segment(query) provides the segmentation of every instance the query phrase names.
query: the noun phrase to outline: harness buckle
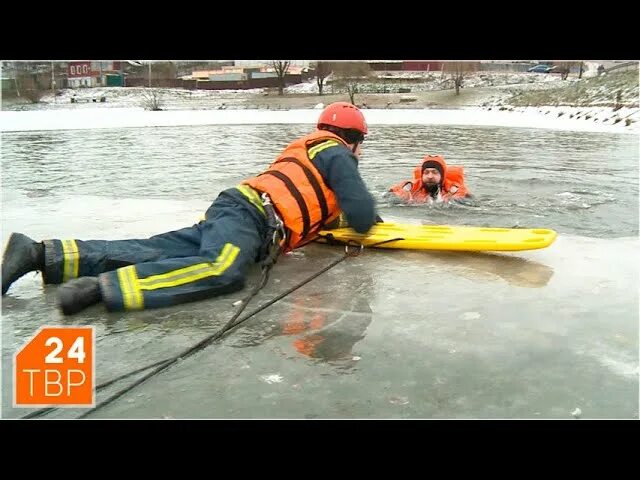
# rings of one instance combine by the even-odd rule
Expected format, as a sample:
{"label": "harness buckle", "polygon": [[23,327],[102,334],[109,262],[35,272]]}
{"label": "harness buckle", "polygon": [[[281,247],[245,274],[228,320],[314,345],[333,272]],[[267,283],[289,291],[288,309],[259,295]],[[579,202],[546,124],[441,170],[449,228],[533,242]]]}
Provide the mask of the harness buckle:
{"label": "harness buckle", "polygon": [[277,213],[273,204],[269,196],[265,191],[261,195],[262,202],[266,213],[269,226],[273,231],[271,240],[274,245],[278,245],[280,241],[284,241],[286,237],[286,230],[283,222],[281,218]]}

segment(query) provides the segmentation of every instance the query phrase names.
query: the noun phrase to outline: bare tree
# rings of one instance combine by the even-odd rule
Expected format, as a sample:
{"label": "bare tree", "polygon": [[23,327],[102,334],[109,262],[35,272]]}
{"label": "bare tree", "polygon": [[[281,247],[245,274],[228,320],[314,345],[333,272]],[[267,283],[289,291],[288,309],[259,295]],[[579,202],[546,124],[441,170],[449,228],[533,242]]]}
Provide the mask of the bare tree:
{"label": "bare tree", "polygon": [[355,95],[359,90],[359,86],[371,80],[373,76],[369,65],[365,62],[337,62],[331,65],[334,67],[332,68],[335,79],[333,83],[339,88],[343,89],[348,93],[351,103],[355,105]]}
{"label": "bare tree", "polygon": [[443,62],[443,74],[450,74],[455,86],[456,95],[459,95],[460,88],[463,86],[464,77],[479,69],[479,62],[461,62]]}
{"label": "bare tree", "polygon": [[622,91],[617,89],[615,99],[615,104],[613,110],[614,111],[616,111],[622,108],[623,104],[622,103]]}
{"label": "bare tree", "polygon": [[566,80],[570,73],[572,68],[578,67],[579,69],[578,78],[582,78],[582,74],[584,70],[584,62],[555,62],[556,69],[552,71],[560,74],[562,80]]}
{"label": "bare tree", "polygon": [[177,70],[174,62],[169,61],[167,62],[153,62],[153,72],[152,76],[154,80],[154,84],[157,86],[161,86],[165,87],[167,86],[166,82],[175,79]]}
{"label": "bare tree", "polygon": [[32,103],[38,103],[44,94],[45,88],[46,88],[42,83],[41,75],[39,73],[39,65],[34,62],[17,62],[15,69],[15,82],[17,95],[22,96]]}
{"label": "bare tree", "polygon": [[274,60],[270,62],[272,67],[273,67],[278,78],[278,95],[282,96],[284,93],[285,81],[285,77],[289,69],[291,61],[278,61]]}
{"label": "bare tree", "polygon": [[128,60],[123,66],[129,71],[133,70],[135,76],[139,75],[145,78],[148,87],[156,86],[166,86],[166,81],[175,79],[177,70],[176,63],[172,61],[166,61],[166,62],[150,60],[146,61],[134,61]]}
{"label": "bare tree", "polygon": [[316,80],[318,87],[319,95],[323,95],[323,88],[325,79],[331,74],[332,70],[332,66],[329,62],[325,62],[319,61],[316,65]]}
{"label": "bare tree", "polygon": [[[15,90],[17,97],[20,97],[21,95],[20,91],[20,87],[18,79],[19,70],[19,62],[3,62],[3,65],[11,65],[12,70],[13,74],[14,84]],[[5,68],[7,67],[2,67]]]}
{"label": "bare tree", "polygon": [[161,111],[163,103],[162,98],[161,92],[156,89],[152,88],[145,88],[141,95],[141,105],[145,110],[156,111]]}
{"label": "bare tree", "polygon": [[571,68],[580,64],[582,62],[573,62],[569,61],[567,62],[554,62],[554,66],[556,67],[552,72],[561,74],[561,80],[566,80],[570,72]]}

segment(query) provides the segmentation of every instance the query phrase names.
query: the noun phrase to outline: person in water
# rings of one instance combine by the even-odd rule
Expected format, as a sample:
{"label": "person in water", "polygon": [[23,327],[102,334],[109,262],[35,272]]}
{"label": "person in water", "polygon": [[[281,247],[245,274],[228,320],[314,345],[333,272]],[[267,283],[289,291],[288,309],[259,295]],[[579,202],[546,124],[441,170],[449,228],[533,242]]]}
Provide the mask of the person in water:
{"label": "person in water", "polygon": [[414,168],[414,179],[401,182],[391,187],[388,192],[406,203],[413,204],[442,202],[473,197],[464,182],[464,171],[462,166],[448,166],[441,155],[426,155],[420,163]]}

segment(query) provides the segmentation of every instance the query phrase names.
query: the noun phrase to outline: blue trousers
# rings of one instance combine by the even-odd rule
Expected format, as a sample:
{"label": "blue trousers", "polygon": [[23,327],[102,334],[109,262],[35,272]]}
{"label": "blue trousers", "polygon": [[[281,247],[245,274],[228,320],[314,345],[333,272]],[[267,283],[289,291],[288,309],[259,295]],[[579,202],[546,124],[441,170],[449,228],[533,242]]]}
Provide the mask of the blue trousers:
{"label": "blue trousers", "polygon": [[98,276],[103,299],[109,311],[137,310],[164,307],[207,298],[242,289],[249,265],[262,259],[268,233],[266,216],[257,192],[245,186],[224,190],[208,209],[204,220],[190,227],[153,236],[147,239],[114,240],[45,240],[45,266],[43,277],[45,283],[57,284],[82,276]]}

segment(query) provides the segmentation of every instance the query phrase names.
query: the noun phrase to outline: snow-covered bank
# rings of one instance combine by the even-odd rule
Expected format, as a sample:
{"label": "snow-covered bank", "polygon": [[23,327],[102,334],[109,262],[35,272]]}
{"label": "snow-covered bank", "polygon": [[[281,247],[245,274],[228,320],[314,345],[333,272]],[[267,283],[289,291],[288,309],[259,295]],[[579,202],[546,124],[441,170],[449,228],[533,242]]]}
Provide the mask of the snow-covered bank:
{"label": "snow-covered bank", "polygon": [[[181,126],[194,125],[255,124],[314,124],[318,116],[318,110],[307,109],[275,111],[265,110],[230,110],[146,111],[140,108],[86,109],[79,110],[0,111],[0,132],[50,130]],[[553,129],[561,130],[636,134],[640,132],[640,112],[636,109],[624,108],[614,112],[611,108],[565,107],[522,107],[511,111],[471,107],[457,110],[431,109],[368,109],[364,111],[369,125],[453,125],[492,126]]]}

